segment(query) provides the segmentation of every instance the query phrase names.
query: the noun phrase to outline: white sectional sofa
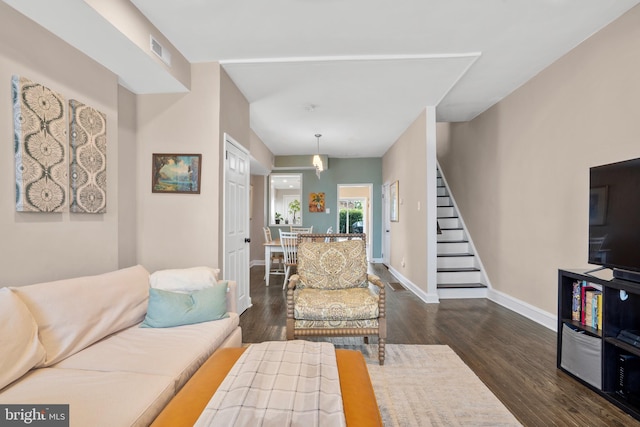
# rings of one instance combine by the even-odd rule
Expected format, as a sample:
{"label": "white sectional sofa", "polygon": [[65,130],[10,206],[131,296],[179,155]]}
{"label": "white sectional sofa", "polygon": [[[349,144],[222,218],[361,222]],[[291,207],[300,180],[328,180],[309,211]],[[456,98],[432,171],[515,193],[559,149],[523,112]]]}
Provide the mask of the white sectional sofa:
{"label": "white sectional sofa", "polygon": [[242,336],[235,304],[236,283],[229,281],[226,302],[228,318],[180,326],[159,328],[139,327],[147,312],[149,297],[149,274],[141,265],[104,274],[13,288],[0,288],[0,404],[69,404],[71,426],[113,427],[149,425],[157,415],[198,368],[219,347],[241,347]]}

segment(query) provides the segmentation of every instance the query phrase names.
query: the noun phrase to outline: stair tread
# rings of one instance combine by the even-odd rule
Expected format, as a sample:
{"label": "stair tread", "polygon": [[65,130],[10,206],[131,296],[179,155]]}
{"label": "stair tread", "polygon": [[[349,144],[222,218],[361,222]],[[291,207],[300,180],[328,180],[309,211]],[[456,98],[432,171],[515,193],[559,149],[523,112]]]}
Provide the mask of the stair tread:
{"label": "stair tread", "polygon": [[440,226],[440,229],[444,231],[446,230],[449,231],[461,231],[464,229],[460,227],[455,227],[449,228]]}
{"label": "stair tread", "polygon": [[455,283],[451,284],[445,283],[438,283],[436,288],[457,288],[455,289],[463,288],[487,288],[487,286],[481,283]]}
{"label": "stair tread", "polygon": [[479,268],[475,267],[450,267],[448,268],[437,268],[437,272],[479,272],[480,270]]}
{"label": "stair tread", "polygon": [[469,243],[469,241],[467,240],[441,240],[436,243]]}
{"label": "stair tread", "polygon": [[474,256],[474,254],[472,253],[444,253],[442,254],[438,254],[437,257],[461,257]]}

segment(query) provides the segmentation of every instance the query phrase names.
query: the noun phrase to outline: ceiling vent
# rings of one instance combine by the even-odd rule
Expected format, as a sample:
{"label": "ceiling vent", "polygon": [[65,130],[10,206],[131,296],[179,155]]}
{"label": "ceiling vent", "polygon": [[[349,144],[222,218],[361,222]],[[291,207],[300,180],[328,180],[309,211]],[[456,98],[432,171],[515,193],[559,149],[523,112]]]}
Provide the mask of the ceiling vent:
{"label": "ceiling vent", "polygon": [[171,66],[171,56],[170,52],[163,47],[153,36],[150,36],[150,48],[166,65]]}

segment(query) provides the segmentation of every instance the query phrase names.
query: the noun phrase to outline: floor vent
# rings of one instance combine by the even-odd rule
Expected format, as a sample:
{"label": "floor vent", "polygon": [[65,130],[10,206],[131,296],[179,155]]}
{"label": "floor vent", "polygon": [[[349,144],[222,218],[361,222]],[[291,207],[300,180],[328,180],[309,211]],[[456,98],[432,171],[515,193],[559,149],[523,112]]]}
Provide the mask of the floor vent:
{"label": "floor vent", "polygon": [[391,287],[393,291],[405,291],[406,289],[398,282],[388,282],[389,286]]}

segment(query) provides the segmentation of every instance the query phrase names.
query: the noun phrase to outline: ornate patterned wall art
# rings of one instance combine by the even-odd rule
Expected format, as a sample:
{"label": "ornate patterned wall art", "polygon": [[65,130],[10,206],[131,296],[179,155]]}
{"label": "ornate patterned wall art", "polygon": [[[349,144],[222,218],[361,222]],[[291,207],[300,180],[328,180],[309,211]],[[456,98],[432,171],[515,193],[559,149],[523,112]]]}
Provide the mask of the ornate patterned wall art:
{"label": "ornate patterned wall art", "polygon": [[68,172],[66,142],[65,102],[63,96],[42,85],[19,76],[12,76],[12,93],[14,124],[14,146],[16,185],[16,211],[21,212],[62,212],[66,209]]}
{"label": "ornate patterned wall art", "polygon": [[106,115],[93,108],[75,100],[69,100],[70,164],[69,168],[70,180],[70,211],[77,213],[106,213],[107,160]]}

